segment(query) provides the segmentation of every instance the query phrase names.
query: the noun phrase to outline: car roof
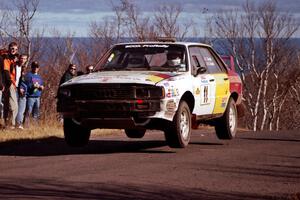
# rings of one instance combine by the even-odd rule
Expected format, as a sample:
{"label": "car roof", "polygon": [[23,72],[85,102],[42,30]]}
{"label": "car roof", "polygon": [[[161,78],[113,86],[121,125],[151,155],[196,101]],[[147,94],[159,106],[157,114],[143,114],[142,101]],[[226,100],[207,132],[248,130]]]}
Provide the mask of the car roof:
{"label": "car roof", "polygon": [[134,45],[147,44],[151,44],[168,45],[175,45],[192,46],[200,46],[211,47],[210,45],[202,43],[192,42],[167,42],[153,41],[149,41],[147,42],[135,42],[119,43],[114,45],[114,46],[121,45]]}

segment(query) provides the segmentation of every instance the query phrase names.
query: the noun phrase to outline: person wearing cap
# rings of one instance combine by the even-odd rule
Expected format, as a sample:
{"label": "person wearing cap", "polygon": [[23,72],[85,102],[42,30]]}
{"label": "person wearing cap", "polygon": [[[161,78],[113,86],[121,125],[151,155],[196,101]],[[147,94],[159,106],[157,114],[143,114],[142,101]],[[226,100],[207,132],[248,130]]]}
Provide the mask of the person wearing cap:
{"label": "person wearing cap", "polygon": [[[27,88],[26,90],[27,104],[27,111],[26,118],[28,118],[29,119],[31,115],[36,122],[39,118],[40,103],[40,99],[42,92],[44,89],[44,85],[42,77],[38,74],[39,70],[39,66],[38,62],[34,61],[36,62],[32,62],[31,67],[31,72],[28,72],[25,76],[25,84]],[[26,120],[27,122],[30,120]]]}

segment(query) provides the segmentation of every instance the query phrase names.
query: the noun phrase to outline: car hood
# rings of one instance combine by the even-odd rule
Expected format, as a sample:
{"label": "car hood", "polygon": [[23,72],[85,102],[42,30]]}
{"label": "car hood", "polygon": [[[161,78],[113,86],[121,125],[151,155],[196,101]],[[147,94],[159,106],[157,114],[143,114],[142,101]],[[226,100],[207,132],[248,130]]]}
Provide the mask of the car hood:
{"label": "car hood", "polygon": [[164,80],[180,75],[181,73],[168,72],[146,71],[104,71],[102,72],[97,72],[90,74],[86,75],[82,75],[74,78],[63,84],[64,85],[94,83],[132,83],[147,84],[154,85]]}

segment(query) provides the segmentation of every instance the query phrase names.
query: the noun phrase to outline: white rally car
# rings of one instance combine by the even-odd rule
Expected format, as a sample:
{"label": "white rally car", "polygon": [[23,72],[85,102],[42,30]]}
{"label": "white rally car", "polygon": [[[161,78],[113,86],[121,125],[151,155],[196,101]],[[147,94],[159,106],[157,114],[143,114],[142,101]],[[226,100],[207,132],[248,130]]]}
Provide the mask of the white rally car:
{"label": "white rally car", "polygon": [[227,67],[220,56],[208,45],[197,43],[173,42],[139,42],[118,44],[114,46],[105,54],[97,65],[98,71],[91,74],[76,77],[60,86],[58,94],[57,110],[64,116],[64,133],[66,142],[72,146],[84,146],[89,140],[91,129],[101,128],[124,129],[127,136],[131,138],[140,138],[144,136],[146,129],[156,129],[164,131],[167,144],[171,147],[179,148],[186,147],[189,142],[192,128],[197,128],[200,123],[206,123],[215,126],[217,136],[221,139],[232,139],[236,134],[238,110],[241,100],[242,85],[239,77],[234,70]]}

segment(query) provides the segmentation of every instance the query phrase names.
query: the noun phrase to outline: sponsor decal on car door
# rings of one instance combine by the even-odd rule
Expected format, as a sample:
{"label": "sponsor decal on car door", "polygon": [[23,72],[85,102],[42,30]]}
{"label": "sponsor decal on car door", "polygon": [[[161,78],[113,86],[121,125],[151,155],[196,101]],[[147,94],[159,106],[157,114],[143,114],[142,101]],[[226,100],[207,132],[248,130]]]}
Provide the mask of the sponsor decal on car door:
{"label": "sponsor decal on car door", "polygon": [[201,55],[203,56],[203,59],[207,67],[207,72],[208,70],[209,74],[213,76],[213,79],[210,80],[214,82],[215,86],[214,101],[215,99],[213,110],[211,114],[215,114],[224,113],[230,92],[229,82],[227,72],[224,66],[219,57],[218,58],[211,48],[200,48]]}
{"label": "sponsor decal on car door", "polygon": [[199,76],[195,77],[194,86],[195,106],[194,113],[197,115],[201,115],[212,114],[213,112],[215,102],[216,84],[214,76],[208,74],[204,74]]}

